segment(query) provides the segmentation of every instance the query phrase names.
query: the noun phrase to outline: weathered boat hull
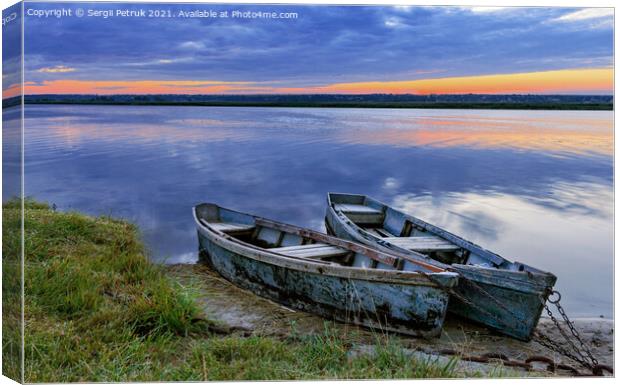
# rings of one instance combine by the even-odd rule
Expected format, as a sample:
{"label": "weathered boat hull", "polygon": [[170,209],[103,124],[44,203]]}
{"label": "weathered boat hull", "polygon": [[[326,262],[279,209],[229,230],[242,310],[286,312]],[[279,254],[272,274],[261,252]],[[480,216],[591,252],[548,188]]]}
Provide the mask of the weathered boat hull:
{"label": "weathered boat hull", "polygon": [[369,236],[359,230],[353,222],[344,218],[328,203],[325,222],[328,233],[338,237],[367,245],[388,252],[403,253],[458,273],[462,277],[454,291],[458,294],[451,297],[448,311],[491,328],[499,332],[521,340],[527,341],[531,339],[540,317],[549,292],[555,281],[555,276],[551,275],[534,278],[534,274],[523,271],[506,271],[497,269],[458,264],[446,265],[415,252],[397,247]]}
{"label": "weathered boat hull", "polygon": [[247,250],[218,236],[197,221],[199,245],[202,259],[227,280],[243,288],[292,308],[314,313],[327,318],[384,331],[403,333],[414,336],[434,337],[440,335],[449,300],[449,294],[443,289],[425,280],[420,280],[415,282],[384,280],[374,271],[368,271],[369,279],[354,278],[341,274],[329,274],[326,267],[289,263],[275,263],[257,250]]}
{"label": "weathered boat hull", "polygon": [[417,336],[431,337],[440,335],[448,303],[448,295],[440,289],[428,286],[424,287],[402,284],[385,284],[303,272],[279,266],[267,264],[229,251],[211,241],[199,232],[200,245],[204,257],[217,272],[231,282],[254,293],[293,308],[317,314],[323,317],[343,322],[347,322],[375,329],[402,333]]}
{"label": "weathered boat hull", "polygon": [[505,334],[521,340],[529,341],[532,337],[544,307],[548,295],[544,290],[520,290],[514,287],[507,287],[499,278],[495,278],[496,283],[491,283],[475,271],[466,271],[460,266],[454,266],[454,270],[465,278],[454,290],[470,303],[452,295],[448,311],[486,326]]}

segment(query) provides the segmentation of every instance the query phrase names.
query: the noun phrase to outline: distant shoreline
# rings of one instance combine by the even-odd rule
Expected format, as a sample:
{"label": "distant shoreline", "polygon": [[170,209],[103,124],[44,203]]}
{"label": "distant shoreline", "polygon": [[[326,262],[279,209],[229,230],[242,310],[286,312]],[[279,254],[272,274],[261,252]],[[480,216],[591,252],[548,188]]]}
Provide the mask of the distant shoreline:
{"label": "distant shoreline", "polygon": [[[222,102],[162,102],[158,103],[154,102],[137,103],[117,102],[98,103],[80,102],[27,102],[26,105],[100,105],[145,106],[193,106],[216,107],[284,107],[307,108],[366,108],[389,109],[487,109],[500,110],[504,109],[511,110],[582,110],[613,111],[613,104],[536,104],[506,103],[401,103],[319,103],[312,104],[296,103],[244,103]],[[4,109],[18,104],[3,106]]]}
{"label": "distant shoreline", "polygon": [[[306,108],[361,108],[406,109],[496,109],[519,110],[613,110],[613,96],[603,95],[478,95],[474,94],[458,95],[393,95],[389,94],[343,95],[336,94],[332,95],[26,95],[24,104],[85,105],[122,105],[145,106],[198,106],[221,107],[283,107]],[[21,97],[3,99],[3,108],[21,104]]]}

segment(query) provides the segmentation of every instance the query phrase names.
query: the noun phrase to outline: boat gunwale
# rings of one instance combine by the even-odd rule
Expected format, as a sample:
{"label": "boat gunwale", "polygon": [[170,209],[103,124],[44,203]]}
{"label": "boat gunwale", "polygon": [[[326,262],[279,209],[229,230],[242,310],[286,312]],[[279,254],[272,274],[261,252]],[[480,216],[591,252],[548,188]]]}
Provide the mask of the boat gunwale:
{"label": "boat gunwale", "polygon": [[[302,258],[297,258],[282,254],[241,241],[221,231],[204,224],[198,215],[196,205],[192,210],[195,222],[201,235],[206,236],[208,240],[225,249],[248,258],[261,262],[308,273],[344,278],[386,283],[420,286],[431,286],[439,288],[456,286],[459,274],[445,270],[434,273],[366,268],[327,264],[320,261]],[[333,239],[340,242],[333,242],[340,246],[338,243],[349,244],[353,249],[366,250],[370,253],[381,254],[389,254],[384,252],[375,250],[367,246],[357,244],[296,226],[272,221],[253,215],[226,209],[244,215],[249,215],[260,222],[279,225],[293,231],[298,230],[309,236],[317,235],[325,239]],[[429,277],[448,278],[450,285],[440,285]],[[215,204],[219,208],[223,208]]]}

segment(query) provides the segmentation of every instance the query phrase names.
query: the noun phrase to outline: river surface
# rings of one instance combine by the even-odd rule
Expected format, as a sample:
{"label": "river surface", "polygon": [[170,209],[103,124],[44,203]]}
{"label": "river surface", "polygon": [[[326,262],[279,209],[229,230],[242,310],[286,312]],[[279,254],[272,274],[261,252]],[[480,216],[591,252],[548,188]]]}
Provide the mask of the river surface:
{"label": "river surface", "polygon": [[[207,201],[281,221],[322,230],[327,191],[365,193],[442,227],[503,255],[558,275],[557,289],[563,293],[562,302],[571,316],[613,316],[613,113],[597,111],[548,111],[289,108],[32,105],[26,107],[25,154],[25,194],[57,205],[60,210],[78,210],[91,214],[120,216],[138,224],[154,261],[173,263],[197,262],[197,240],[191,213],[192,205]],[[20,135],[4,130],[4,200],[15,192],[15,148]],[[18,109],[4,109],[5,127],[17,127]]]}

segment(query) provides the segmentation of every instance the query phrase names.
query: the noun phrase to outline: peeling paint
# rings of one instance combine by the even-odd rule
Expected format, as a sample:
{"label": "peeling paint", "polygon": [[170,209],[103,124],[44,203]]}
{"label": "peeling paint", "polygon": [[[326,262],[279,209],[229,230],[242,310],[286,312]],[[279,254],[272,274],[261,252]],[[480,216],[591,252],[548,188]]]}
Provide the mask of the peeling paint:
{"label": "peeling paint", "polygon": [[402,284],[384,284],[303,272],[268,264],[233,253],[202,238],[201,242],[207,252],[202,255],[216,271],[228,280],[259,295],[276,301],[292,308],[314,313],[327,318],[377,329],[419,336],[436,336],[440,335],[448,301],[448,296],[442,289]]}

